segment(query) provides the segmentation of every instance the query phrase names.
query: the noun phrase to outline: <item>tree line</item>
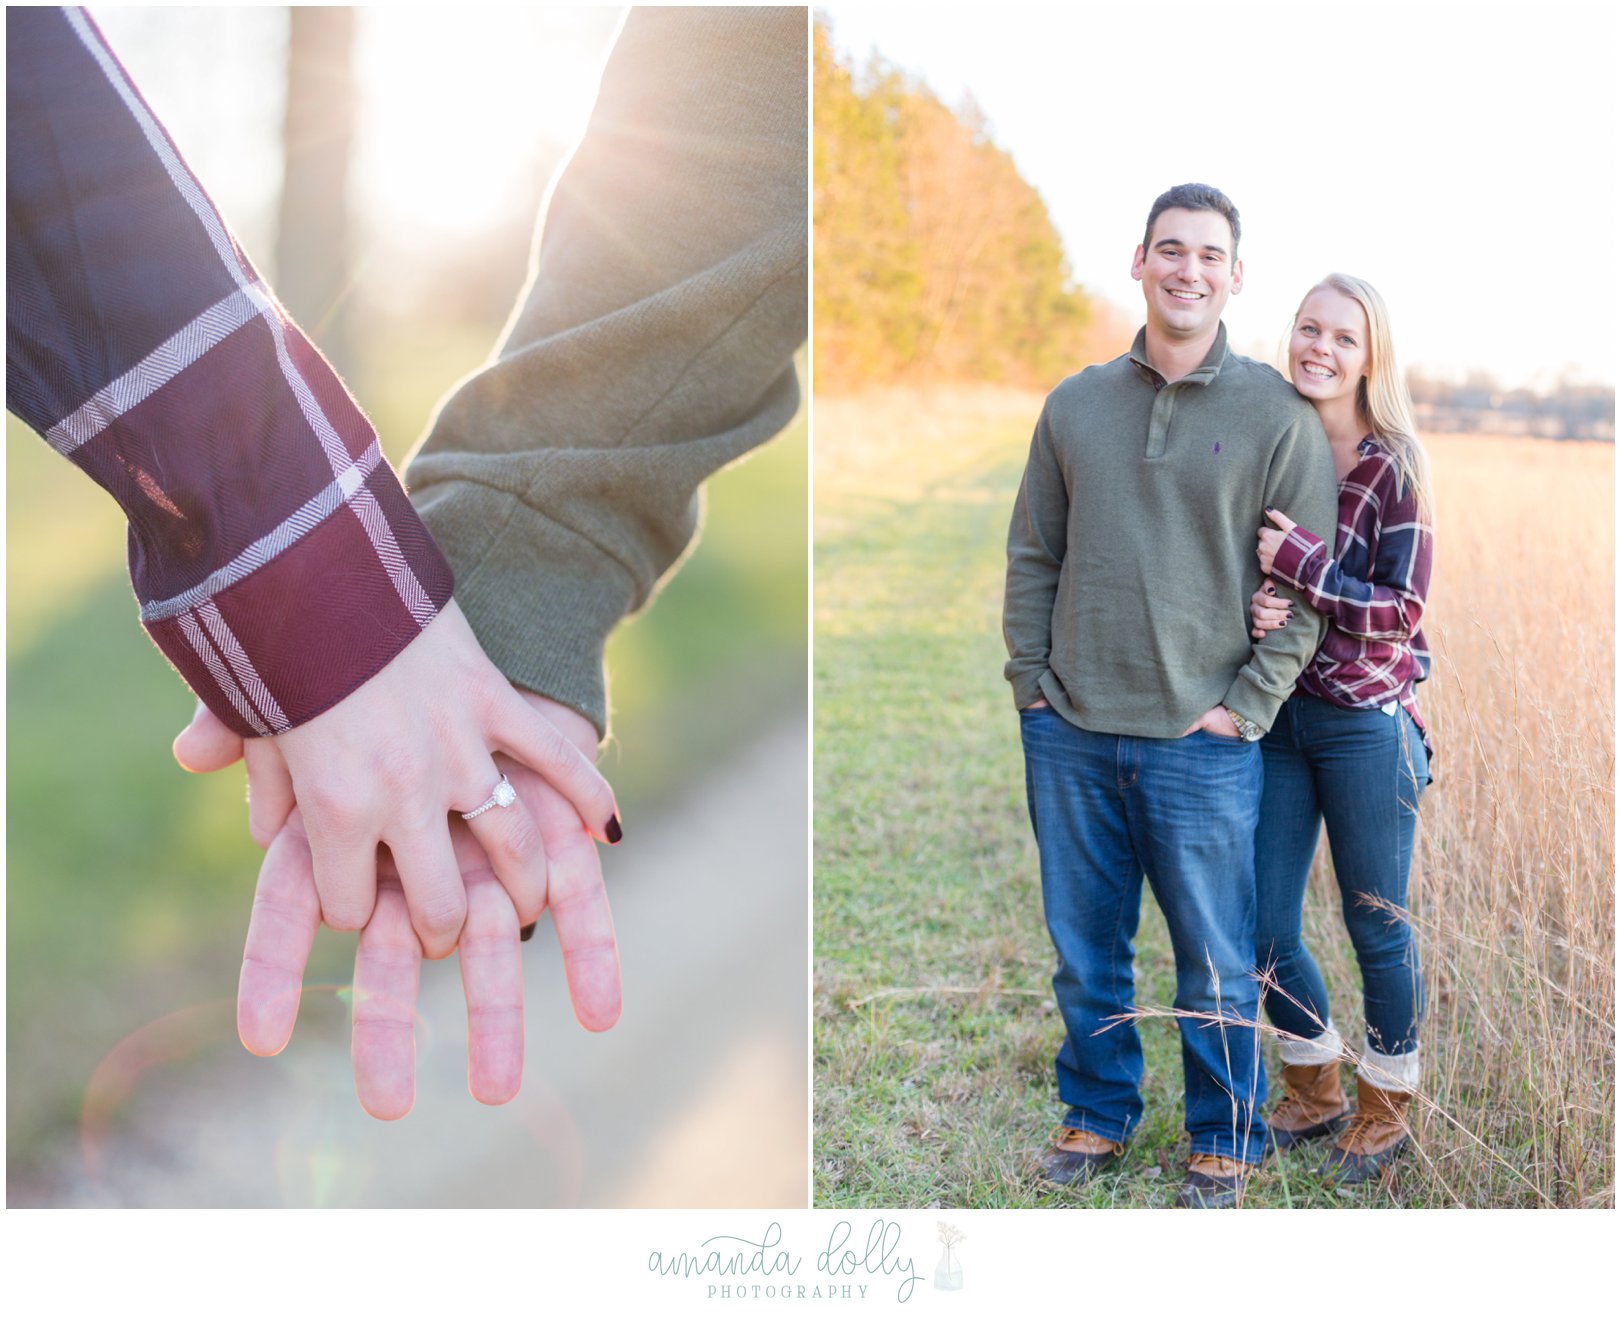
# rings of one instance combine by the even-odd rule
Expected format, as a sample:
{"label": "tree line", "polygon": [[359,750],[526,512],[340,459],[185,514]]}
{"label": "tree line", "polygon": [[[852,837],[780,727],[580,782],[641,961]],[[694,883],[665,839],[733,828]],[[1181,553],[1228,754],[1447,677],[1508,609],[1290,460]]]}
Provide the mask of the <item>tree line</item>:
{"label": "tree line", "polygon": [[1058,233],[1041,198],[992,139],[983,115],[971,101],[948,109],[925,83],[873,56],[861,67],[848,67],[835,53],[827,24],[817,21],[814,42],[814,155],[815,359],[818,390],[836,393],[878,384],[946,380],[977,380],[1046,388],[1086,363],[1110,358],[1128,347],[1131,330],[1103,301],[1090,299],[1073,281]]}
{"label": "tree line", "polygon": [[1612,387],[1561,380],[1550,390],[1538,392],[1527,388],[1507,389],[1486,372],[1473,371],[1460,383],[1430,377],[1411,369],[1406,378],[1414,403],[1416,419],[1421,430],[1467,434],[1519,435],[1561,440],[1582,439],[1613,442],[1615,437],[1615,392]]}

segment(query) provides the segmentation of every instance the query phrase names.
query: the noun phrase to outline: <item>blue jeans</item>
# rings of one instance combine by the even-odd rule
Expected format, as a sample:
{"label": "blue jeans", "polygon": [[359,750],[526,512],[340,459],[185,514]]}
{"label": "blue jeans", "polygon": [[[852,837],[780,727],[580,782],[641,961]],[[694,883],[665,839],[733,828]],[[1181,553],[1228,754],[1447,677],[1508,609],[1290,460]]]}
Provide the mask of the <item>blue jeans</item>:
{"label": "blue jeans", "polygon": [[1045,914],[1059,962],[1052,984],[1068,1034],[1056,1060],[1059,1095],[1069,1107],[1064,1124],[1117,1142],[1128,1138],[1142,1115],[1143,1049],[1134,1023],[1112,1023],[1134,1005],[1133,949],[1145,872],[1170,930],[1177,973],[1176,1009],[1201,1017],[1179,1017],[1185,1089],[1185,1121],[1194,1154],[1217,1154],[1257,1163],[1264,1144],[1265,1071],[1259,1064],[1257,1031],[1258,987],[1253,975],[1254,923],[1253,841],[1259,806],[1261,771],[1259,746],[1198,731],[1178,740],[1088,733],[1045,707],[1020,712],[1029,810],[1039,849]]}
{"label": "blue jeans", "polygon": [[1427,753],[1407,711],[1349,710],[1299,693],[1287,701],[1262,745],[1265,779],[1256,849],[1258,961],[1271,966],[1283,994],[1266,994],[1266,1013],[1276,1027],[1307,1040],[1324,1033],[1331,1008],[1322,975],[1302,940],[1302,906],[1321,825],[1326,826],[1343,915],[1361,971],[1368,1045],[1383,1055],[1403,1055],[1417,1048],[1423,991],[1415,944],[1406,916],[1408,877],[1420,794],[1428,780]]}

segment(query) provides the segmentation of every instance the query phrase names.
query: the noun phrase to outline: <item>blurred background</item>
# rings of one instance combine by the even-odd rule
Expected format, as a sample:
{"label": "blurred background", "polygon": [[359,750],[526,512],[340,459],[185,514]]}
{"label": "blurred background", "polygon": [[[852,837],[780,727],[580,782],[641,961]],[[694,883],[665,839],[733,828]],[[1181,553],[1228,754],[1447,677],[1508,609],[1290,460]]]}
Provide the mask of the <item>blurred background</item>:
{"label": "blurred background", "polygon": [[[787,432],[711,482],[701,544],[647,614],[622,627],[609,646],[615,736],[602,757],[625,811],[628,844],[604,856],[625,973],[625,1017],[611,1033],[590,1037],[573,1022],[548,925],[527,948],[528,1059],[522,1095],[504,1109],[483,1109],[465,1094],[465,1017],[455,960],[424,967],[417,1109],[396,1125],[365,1118],[351,1092],[346,996],[354,940],[321,932],[294,1041],[276,1060],[249,1058],[235,1040],[232,997],[259,854],[247,835],[241,770],[192,779],[172,764],[168,743],[189,718],[193,700],[140,630],[124,566],[123,519],[110,499],[11,417],[7,418],[7,1201],[12,1205],[797,1205],[806,1202],[806,437],[803,411]],[[529,9],[106,9],[95,18],[262,272],[351,386],[399,467],[442,394],[488,354],[523,281],[535,214],[547,182],[583,128],[621,10],[546,6]]]}

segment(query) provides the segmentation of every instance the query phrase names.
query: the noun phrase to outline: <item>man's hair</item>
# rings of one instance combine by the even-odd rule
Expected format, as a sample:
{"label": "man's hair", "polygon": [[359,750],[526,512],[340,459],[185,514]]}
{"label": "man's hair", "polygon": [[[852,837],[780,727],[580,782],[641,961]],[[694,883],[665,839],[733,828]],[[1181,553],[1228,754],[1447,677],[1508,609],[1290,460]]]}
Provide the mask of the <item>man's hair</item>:
{"label": "man's hair", "polygon": [[1239,212],[1230,199],[1217,188],[1198,183],[1186,183],[1169,189],[1156,198],[1150,210],[1144,234],[1143,247],[1145,255],[1148,251],[1155,222],[1164,211],[1171,209],[1184,209],[1192,211],[1212,211],[1224,217],[1229,223],[1233,240],[1232,260],[1236,260],[1240,234]]}

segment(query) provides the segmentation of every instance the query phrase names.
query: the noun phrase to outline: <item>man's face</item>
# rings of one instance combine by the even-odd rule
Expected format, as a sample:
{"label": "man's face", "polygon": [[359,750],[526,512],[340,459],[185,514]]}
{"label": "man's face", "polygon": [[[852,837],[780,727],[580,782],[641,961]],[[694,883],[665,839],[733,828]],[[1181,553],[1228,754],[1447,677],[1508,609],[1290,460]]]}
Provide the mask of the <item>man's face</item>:
{"label": "man's face", "polygon": [[1197,339],[1215,331],[1230,294],[1239,292],[1242,285],[1242,263],[1234,260],[1232,231],[1227,219],[1214,211],[1173,208],[1162,212],[1155,221],[1147,248],[1137,247],[1131,274],[1143,284],[1149,323],[1158,333],[1175,340]]}

